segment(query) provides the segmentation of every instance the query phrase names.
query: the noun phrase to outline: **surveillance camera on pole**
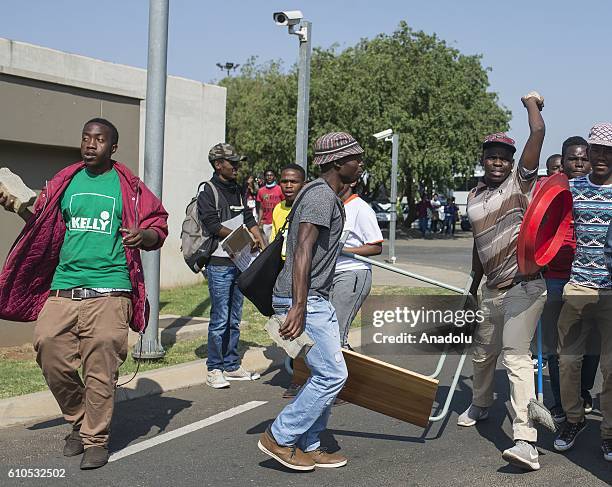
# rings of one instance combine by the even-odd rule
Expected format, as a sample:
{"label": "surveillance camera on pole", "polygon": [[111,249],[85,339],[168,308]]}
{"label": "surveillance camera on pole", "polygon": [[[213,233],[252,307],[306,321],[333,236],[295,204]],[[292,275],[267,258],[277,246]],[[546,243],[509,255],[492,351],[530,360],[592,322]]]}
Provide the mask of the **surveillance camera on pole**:
{"label": "surveillance camera on pole", "polygon": [[391,204],[390,213],[389,236],[389,257],[387,261],[391,263],[396,263],[395,248],[395,244],[397,212],[397,182],[398,164],[399,134],[394,133],[393,129],[388,129],[374,134],[372,135],[379,141],[388,141],[392,142],[392,157],[391,180],[391,193],[390,200]]}
{"label": "surveillance camera on pole", "polygon": [[273,18],[276,24],[280,26],[287,26],[290,34],[297,35],[302,43],[308,41],[308,30],[305,25],[300,28],[300,24],[303,19],[303,15],[301,11],[297,10],[292,11],[282,11],[273,13]]}
{"label": "surveillance camera on pole", "polygon": [[389,138],[393,135],[393,131],[392,129],[388,129],[374,134],[373,135],[377,140],[378,141],[384,140],[386,141],[390,141],[391,139]]}
{"label": "surveillance camera on pole", "polygon": [[296,140],[296,161],[307,173],[308,124],[309,112],[309,94],[310,72],[311,42],[311,30],[312,26],[311,22],[303,20],[303,15],[301,11],[297,10],[290,11],[273,12],[273,19],[277,26],[287,26],[289,34],[298,36],[299,42],[298,83],[298,96],[297,117]]}

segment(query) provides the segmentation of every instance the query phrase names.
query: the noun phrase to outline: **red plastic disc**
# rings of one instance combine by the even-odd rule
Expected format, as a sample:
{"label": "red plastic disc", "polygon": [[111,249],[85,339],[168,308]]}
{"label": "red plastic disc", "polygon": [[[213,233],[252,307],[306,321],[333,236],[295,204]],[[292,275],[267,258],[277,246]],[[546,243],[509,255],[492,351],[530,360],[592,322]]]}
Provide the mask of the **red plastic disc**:
{"label": "red plastic disc", "polygon": [[550,262],[561,248],[572,219],[572,198],[567,177],[563,174],[556,174],[547,178],[531,201],[524,216],[519,235],[517,247],[517,254],[519,270],[522,275],[533,275]]}

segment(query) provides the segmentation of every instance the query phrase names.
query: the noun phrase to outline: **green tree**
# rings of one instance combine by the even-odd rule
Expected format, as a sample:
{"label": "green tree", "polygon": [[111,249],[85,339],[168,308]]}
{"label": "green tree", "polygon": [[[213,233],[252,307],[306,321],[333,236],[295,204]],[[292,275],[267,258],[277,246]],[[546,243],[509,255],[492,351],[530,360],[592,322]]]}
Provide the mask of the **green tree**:
{"label": "green tree", "polygon": [[[339,52],[336,46],[326,49],[317,48],[313,52],[311,67],[309,158],[316,138],[329,131],[340,130],[351,132],[366,150],[367,169],[374,182],[388,185],[390,172],[390,146],[376,141],[370,134],[392,127],[400,136],[400,180],[404,192],[411,203],[418,188],[441,191],[452,186],[455,174],[471,175],[479,156],[481,140],[488,133],[508,129],[510,111],[499,105],[497,94],[489,91],[488,70],[481,65],[481,56],[461,54],[436,36],[411,30],[403,20],[392,34],[381,34],[372,39],[363,39],[356,45]],[[227,138],[238,146],[254,163],[252,170],[260,171],[267,165],[278,168],[294,160],[295,142],[295,118],[297,103],[297,78],[295,65],[285,74],[279,62],[270,62],[259,66],[253,57],[237,77],[225,79],[220,83],[228,88],[227,123]]]}

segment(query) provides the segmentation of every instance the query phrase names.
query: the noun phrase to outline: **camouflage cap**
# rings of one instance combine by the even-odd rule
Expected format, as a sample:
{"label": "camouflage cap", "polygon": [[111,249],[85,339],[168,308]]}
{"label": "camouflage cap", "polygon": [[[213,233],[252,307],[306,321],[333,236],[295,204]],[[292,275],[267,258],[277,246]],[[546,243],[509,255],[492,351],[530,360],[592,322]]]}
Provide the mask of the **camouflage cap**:
{"label": "camouflage cap", "polygon": [[218,143],[212,147],[209,151],[208,159],[211,163],[216,160],[223,159],[227,160],[231,162],[238,162],[243,160],[242,156],[238,154],[232,145],[225,143]]}

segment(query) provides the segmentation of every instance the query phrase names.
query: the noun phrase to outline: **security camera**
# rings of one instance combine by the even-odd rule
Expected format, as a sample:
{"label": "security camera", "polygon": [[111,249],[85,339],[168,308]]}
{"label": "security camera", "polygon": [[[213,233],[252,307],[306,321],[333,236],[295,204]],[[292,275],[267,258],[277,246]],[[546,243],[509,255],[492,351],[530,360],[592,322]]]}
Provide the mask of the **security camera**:
{"label": "security camera", "polygon": [[302,11],[296,10],[294,11],[287,11],[277,12],[273,13],[273,18],[276,24],[280,26],[290,26],[299,24],[303,17]]}
{"label": "security camera", "polygon": [[389,129],[373,134],[373,138],[374,136],[378,141],[383,140],[393,135],[393,131],[392,129]]}

